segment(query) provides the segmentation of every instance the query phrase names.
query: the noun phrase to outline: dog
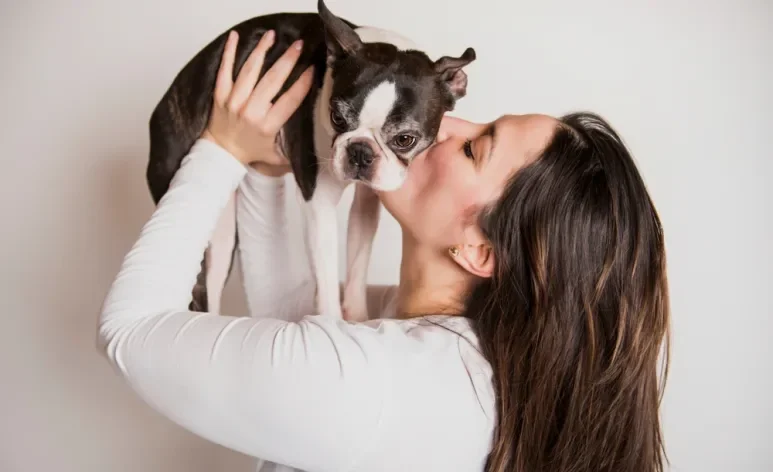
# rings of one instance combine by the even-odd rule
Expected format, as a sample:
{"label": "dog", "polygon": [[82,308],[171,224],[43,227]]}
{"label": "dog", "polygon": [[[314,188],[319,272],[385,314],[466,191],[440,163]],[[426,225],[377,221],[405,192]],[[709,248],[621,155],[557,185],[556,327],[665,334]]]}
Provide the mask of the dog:
{"label": "dog", "polygon": [[[463,68],[477,58],[473,48],[467,48],[460,57],[444,56],[434,61],[407,39],[391,31],[358,25],[332,14],[323,0],[319,0],[316,13],[279,13],[256,17],[233,26],[240,39],[236,54],[234,78],[265,31],[275,30],[275,44],[267,53],[261,76],[296,39],[303,39],[303,53],[277,97],[286,91],[309,65],[314,65],[313,83],[307,96],[279,133],[276,147],[288,160],[300,193],[307,245],[317,287],[316,301],[318,313],[356,321],[367,320],[366,281],[372,244],[379,221],[380,203],[375,191],[390,191],[401,187],[411,160],[435,141],[443,114],[454,109],[456,101],[466,95],[467,76]],[[217,74],[229,29],[207,44],[180,71],[151,114],[149,123],[150,147],[146,178],[153,201],[159,204],[181,162],[208,124]],[[229,276],[238,244],[234,194],[226,207],[202,259],[202,267],[192,292],[189,310],[219,313],[222,291]],[[336,209],[343,191],[352,183],[356,184],[347,235],[347,272],[342,305],[338,273]]]}

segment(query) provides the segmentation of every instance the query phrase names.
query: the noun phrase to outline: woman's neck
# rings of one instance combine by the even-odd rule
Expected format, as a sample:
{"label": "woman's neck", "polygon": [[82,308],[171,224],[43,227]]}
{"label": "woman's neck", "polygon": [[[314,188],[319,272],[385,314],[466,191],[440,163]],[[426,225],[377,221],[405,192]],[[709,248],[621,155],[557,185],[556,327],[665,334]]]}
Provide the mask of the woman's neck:
{"label": "woman's neck", "polygon": [[419,245],[410,237],[404,235],[403,240],[402,259],[397,304],[397,316],[401,318],[409,318],[436,314],[457,315],[462,313],[464,309],[464,294],[470,284],[469,275],[454,263],[448,255]]}

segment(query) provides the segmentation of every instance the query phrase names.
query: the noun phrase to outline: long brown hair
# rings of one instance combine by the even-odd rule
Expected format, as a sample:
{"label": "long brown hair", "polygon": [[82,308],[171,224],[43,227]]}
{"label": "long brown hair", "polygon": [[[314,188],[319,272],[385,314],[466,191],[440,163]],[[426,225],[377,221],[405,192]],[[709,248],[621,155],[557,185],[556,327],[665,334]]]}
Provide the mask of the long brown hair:
{"label": "long brown hair", "polygon": [[497,266],[494,275],[474,288],[468,300],[466,317],[472,318],[483,353],[493,368],[498,418],[486,472],[662,472],[666,461],[659,416],[660,397],[658,359],[664,347],[662,382],[668,371],[669,301],[663,233],[659,217],[629,151],[609,124],[597,114],[577,113],[563,117],[550,143],[537,161],[517,172],[496,204],[482,213],[480,225],[492,245]]}

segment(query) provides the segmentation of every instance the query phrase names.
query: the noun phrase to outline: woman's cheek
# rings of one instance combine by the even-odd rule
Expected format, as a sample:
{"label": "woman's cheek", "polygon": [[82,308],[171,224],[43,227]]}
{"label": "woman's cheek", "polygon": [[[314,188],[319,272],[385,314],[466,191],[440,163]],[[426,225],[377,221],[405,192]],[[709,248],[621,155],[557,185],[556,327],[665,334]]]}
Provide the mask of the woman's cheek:
{"label": "woman's cheek", "polygon": [[444,155],[448,152],[447,146],[441,145],[428,156],[424,163],[427,168],[426,170],[429,175],[431,182],[439,184],[445,184],[453,174],[456,166],[453,157],[448,157]]}

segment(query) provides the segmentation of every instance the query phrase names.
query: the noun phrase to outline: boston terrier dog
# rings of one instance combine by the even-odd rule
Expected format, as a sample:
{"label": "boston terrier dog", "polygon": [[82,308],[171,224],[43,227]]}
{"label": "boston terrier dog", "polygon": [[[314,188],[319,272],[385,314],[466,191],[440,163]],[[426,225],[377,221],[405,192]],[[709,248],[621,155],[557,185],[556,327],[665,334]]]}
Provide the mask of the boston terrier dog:
{"label": "boston terrier dog", "polygon": [[[380,203],[374,191],[390,191],[401,187],[411,160],[434,142],[443,114],[454,109],[455,102],[466,94],[467,76],[462,69],[476,58],[474,50],[468,47],[460,57],[444,56],[434,61],[397,33],[370,27],[360,27],[331,13],[322,0],[318,0],[318,13],[279,13],[252,18],[233,27],[240,39],[236,54],[234,78],[265,31],[275,30],[275,45],[268,51],[261,74],[265,72],[297,38],[303,40],[303,52],[278,96],[285,92],[308,66],[314,65],[314,79],[310,92],[277,136],[277,149],[288,159],[301,195],[307,245],[317,285],[317,313],[358,321],[367,319],[366,281],[371,249],[379,219]],[[150,149],[146,177],[155,204],[161,200],[181,162],[207,125],[213,99],[214,86],[228,30],[204,47],[182,68],[154,110],[149,121]],[[202,260],[202,269],[193,290],[189,310],[219,313],[222,290],[229,276],[237,244],[235,194],[227,205]],[[336,205],[348,184],[356,183],[347,236],[347,273],[342,306],[338,274]]]}

